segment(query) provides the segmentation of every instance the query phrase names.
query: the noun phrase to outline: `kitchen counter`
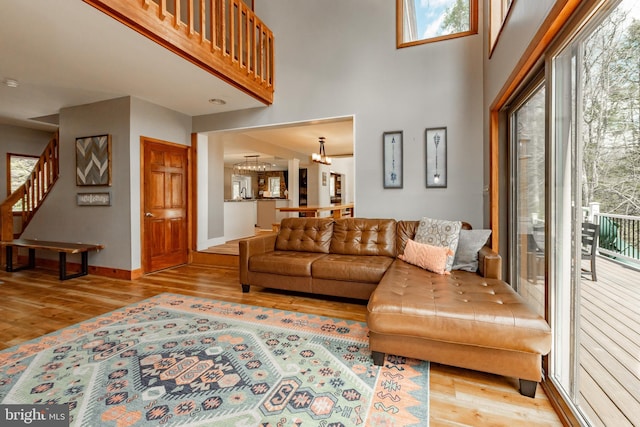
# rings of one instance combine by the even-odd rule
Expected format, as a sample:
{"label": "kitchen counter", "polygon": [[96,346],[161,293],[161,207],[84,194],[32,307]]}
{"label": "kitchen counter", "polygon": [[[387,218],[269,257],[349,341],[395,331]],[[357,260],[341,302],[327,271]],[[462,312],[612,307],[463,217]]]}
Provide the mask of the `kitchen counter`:
{"label": "kitchen counter", "polygon": [[228,202],[251,202],[258,201],[256,202],[269,201],[289,201],[289,199],[275,198],[253,198],[251,199],[226,199],[223,201]]}
{"label": "kitchen counter", "polygon": [[279,212],[292,212],[303,213],[307,216],[316,217],[320,216],[320,213],[326,211],[330,211],[330,215],[337,219],[346,216],[354,217],[353,216],[354,203],[348,203],[344,204],[331,204],[327,206],[312,206],[290,207],[283,207],[277,208]]}
{"label": "kitchen counter", "polygon": [[264,229],[272,229],[273,224],[280,223],[282,217],[287,216],[280,213],[277,209],[289,206],[289,199],[268,198],[266,199],[258,199],[262,202],[257,205],[257,223],[259,228]]}
{"label": "kitchen counter", "polygon": [[253,236],[255,233],[255,226],[257,222],[257,208],[255,199],[243,199],[239,200],[226,201],[224,204],[224,237],[226,241]]}
{"label": "kitchen counter", "polygon": [[280,223],[282,218],[289,215],[281,213],[277,209],[289,206],[290,200],[286,199],[268,198],[253,199],[226,199],[224,205],[224,237],[226,241],[253,236],[255,233],[255,226],[264,229],[272,229],[273,223]]}

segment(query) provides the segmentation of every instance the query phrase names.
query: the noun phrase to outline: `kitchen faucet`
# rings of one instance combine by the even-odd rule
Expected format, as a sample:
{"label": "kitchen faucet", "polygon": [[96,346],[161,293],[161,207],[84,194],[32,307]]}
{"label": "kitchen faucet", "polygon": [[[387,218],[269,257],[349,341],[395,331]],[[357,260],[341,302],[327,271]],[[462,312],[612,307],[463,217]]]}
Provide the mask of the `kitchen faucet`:
{"label": "kitchen faucet", "polygon": [[241,192],[240,190],[240,194],[241,198],[246,198],[246,187],[242,187]]}

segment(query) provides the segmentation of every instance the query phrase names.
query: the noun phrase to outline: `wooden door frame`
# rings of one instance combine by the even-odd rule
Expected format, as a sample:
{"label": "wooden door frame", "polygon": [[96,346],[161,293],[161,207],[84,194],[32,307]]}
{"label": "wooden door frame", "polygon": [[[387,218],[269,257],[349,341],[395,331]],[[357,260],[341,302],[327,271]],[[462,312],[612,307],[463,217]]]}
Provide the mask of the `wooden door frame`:
{"label": "wooden door frame", "polygon": [[[140,220],[141,268],[142,270],[141,275],[147,274],[149,269],[147,258],[147,249],[145,245],[145,204],[144,187],[145,183],[144,179],[145,175],[145,142],[149,142],[162,145],[169,147],[183,149],[187,155],[187,168],[186,172],[187,188],[186,192],[187,196],[186,210],[187,230],[186,234],[187,238],[187,263],[191,262],[194,241],[193,237],[195,220],[194,198],[195,190],[194,184],[195,170],[193,160],[193,147],[185,145],[144,136],[140,136]],[[192,143],[194,138],[192,134]]]}

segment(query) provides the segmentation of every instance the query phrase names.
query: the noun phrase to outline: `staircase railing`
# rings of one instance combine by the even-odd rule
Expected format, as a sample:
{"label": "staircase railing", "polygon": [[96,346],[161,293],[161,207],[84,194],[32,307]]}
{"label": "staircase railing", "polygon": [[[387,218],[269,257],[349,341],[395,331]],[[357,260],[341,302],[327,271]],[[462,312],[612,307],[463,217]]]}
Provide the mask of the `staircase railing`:
{"label": "staircase railing", "polygon": [[274,81],[274,37],[271,31],[242,0],[83,0],[86,2],[147,37],[247,93],[266,104],[273,103]]}
{"label": "staircase railing", "polygon": [[[57,131],[44,150],[27,180],[0,205],[0,216],[2,225],[1,236],[1,241],[10,241],[21,234],[29,223],[59,177],[59,136]],[[14,229],[14,216],[20,216],[20,225],[16,233]],[[22,201],[20,210],[14,210],[14,206]]]}

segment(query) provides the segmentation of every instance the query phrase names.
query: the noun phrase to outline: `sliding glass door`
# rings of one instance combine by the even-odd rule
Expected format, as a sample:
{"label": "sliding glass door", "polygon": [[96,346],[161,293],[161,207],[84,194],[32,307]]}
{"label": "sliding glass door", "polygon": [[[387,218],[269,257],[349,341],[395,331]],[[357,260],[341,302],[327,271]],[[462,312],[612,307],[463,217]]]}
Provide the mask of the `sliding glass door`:
{"label": "sliding glass door", "polygon": [[514,287],[541,316],[545,317],[545,220],[546,216],[545,201],[545,154],[546,150],[545,125],[545,89],[543,80],[537,79],[530,89],[525,91],[509,114],[511,145],[511,201],[511,225],[510,246],[512,250],[511,282]]}
{"label": "sliding glass door", "polygon": [[[640,263],[633,267],[628,260],[611,253],[615,248],[610,242],[621,240],[616,234],[599,232],[597,237],[612,247],[608,257],[596,256],[595,265],[606,270],[595,275],[593,265],[581,259],[585,245],[583,227],[594,225],[624,227],[616,218],[640,218],[640,78],[640,0],[604,1],[573,37],[555,50],[547,60],[549,99],[549,177],[548,242],[554,242],[548,256],[548,287],[550,294],[550,318],[554,334],[554,343],[549,366],[549,375],[584,424],[598,426],[640,425],[640,348],[638,344],[640,321],[639,295]],[[635,283],[625,288],[627,279]]]}
{"label": "sliding glass door", "polygon": [[551,363],[550,369],[552,378],[565,394],[567,399],[575,404],[579,385],[579,378],[577,374],[577,343],[579,307],[578,302],[580,262],[577,242],[578,212],[581,206],[581,195],[578,190],[580,179],[580,158],[579,140],[580,126],[578,126],[579,106],[577,102],[578,90],[576,78],[578,58],[578,50],[570,46],[553,59],[553,72],[552,81],[553,99],[551,124],[553,145],[550,156],[553,186],[551,188],[550,208],[552,219],[550,226],[550,232],[555,243],[550,262],[549,286],[551,290],[551,315],[554,334],[553,351],[550,357]]}
{"label": "sliding glass door", "polygon": [[[579,14],[585,20],[572,26],[573,31],[562,36],[545,56],[544,69],[512,100],[507,111],[509,143],[509,281],[533,308],[548,320],[553,330],[553,347],[545,365],[545,375],[584,426],[609,426],[640,425],[640,253],[640,184],[640,12],[640,0],[603,0],[599,4],[589,2]],[[594,263],[584,260],[585,228],[600,226],[594,237],[600,241]]]}

